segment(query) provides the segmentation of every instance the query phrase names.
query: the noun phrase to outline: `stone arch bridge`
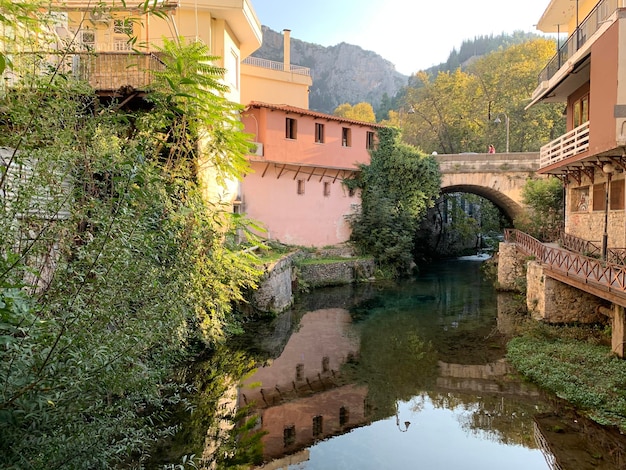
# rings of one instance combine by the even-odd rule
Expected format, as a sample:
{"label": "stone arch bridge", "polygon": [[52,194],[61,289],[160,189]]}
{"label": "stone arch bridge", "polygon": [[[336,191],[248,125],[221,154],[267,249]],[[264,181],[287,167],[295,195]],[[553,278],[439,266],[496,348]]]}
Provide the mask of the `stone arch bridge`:
{"label": "stone arch bridge", "polygon": [[503,214],[512,220],[523,210],[522,191],[527,179],[537,177],[536,172],[539,166],[539,152],[529,152],[527,153],[498,153],[494,154],[480,153],[448,154],[435,156],[442,174],[442,183],[441,188],[443,193],[449,193],[460,192],[476,194],[490,201],[501,210]]}

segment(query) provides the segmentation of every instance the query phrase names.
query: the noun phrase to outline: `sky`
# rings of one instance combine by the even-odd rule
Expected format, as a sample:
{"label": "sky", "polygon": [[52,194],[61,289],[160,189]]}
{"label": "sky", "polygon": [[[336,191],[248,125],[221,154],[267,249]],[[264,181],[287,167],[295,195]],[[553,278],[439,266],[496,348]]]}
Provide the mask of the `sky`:
{"label": "sky", "polygon": [[344,42],[375,52],[395,65],[398,72],[408,75],[446,61],[452,49],[459,50],[462,42],[480,36],[496,35],[520,31],[540,33],[535,27],[550,0],[525,0],[519,1],[501,0],[423,0],[318,0],[311,2],[300,0],[251,0],[261,24],[281,33],[285,28],[291,30],[291,38],[326,46],[332,46]]}

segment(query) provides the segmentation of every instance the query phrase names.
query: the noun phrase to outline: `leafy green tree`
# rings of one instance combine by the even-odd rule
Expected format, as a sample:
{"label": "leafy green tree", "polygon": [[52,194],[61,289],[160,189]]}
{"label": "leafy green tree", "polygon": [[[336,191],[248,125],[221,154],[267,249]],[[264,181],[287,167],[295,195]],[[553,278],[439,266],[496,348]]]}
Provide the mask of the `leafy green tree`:
{"label": "leafy green tree", "polygon": [[372,152],[370,165],[362,165],[359,179],[345,181],[347,186],[361,189],[362,211],[351,220],[352,230],[351,240],[362,252],[372,254],[385,269],[389,269],[393,276],[406,273],[412,262],[412,255],[415,235],[420,219],[432,204],[440,189],[440,176],[437,163],[433,157],[422,154],[415,148],[400,142],[398,131],[392,128],[379,129],[379,146]]}
{"label": "leafy green tree", "polygon": [[345,103],[338,106],[333,113],[333,115],[345,118],[367,122],[376,122],[376,117],[372,105],[368,103],[362,102],[356,104],[353,106],[348,103]]}
{"label": "leafy green tree", "polygon": [[415,112],[392,118],[391,123],[401,128],[406,142],[424,149],[428,153],[435,151],[439,153],[486,152],[489,144],[494,144],[500,152],[506,148],[506,126],[494,122],[498,116],[502,123],[509,118],[509,149],[513,152],[538,151],[541,146],[565,131],[565,124],[562,114],[562,106],[555,104],[542,104],[526,109],[533,91],[536,87],[538,74],[556,51],[554,40],[537,38],[498,49],[473,61],[465,67],[433,74],[420,72],[412,76],[402,101]]}
{"label": "leafy green tree", "polygon": [[244,163],[245,137],[236,118],[237,108],[222,98],[221,69],[212,67],[204,46],[167,43],[163,52],[165,71],[156,77],[150,112],[132,112],[102,105],[89,87],[60,75],[42,63],[36,70],[50,70],[49,75],[31,76],[19,69],[23,82],[1,96],[0,145],[12,149],[4,154],[0,188],[5,196],[0,201],[0,462],[2,468],[56,469],[105,468],[142,462],[152,442],[177,430],[167,422],[171,406],[182,402],[184,384],[173,381],[173,371],[197,348],[211,347],[241,330],[241,320],[232,305],[243,299],[243,290],[254,287],[259,274],[253,256],[241,252],[233,242],[238,222],[221,205],[208,203],[204,197],[210,180],[200,176],[208,165],[214,170],[217,180],[237,176]]}
{"label": "leafy green tree", "polygon": [[549,242],[557,240],[563,228],[564,218],[564,190],[561,181],[557,178],[544,178],[540,179],[529,179],[523,188],[522,199],[527,208],[524,214],[517,218],[514,222],[515,227],[527,233],[540,240]]}
{"label": "leafy green tree", "polygon": [[427,73],[419,72],[415,78],[421,81],[421,87],[407,90],[407,102],[412,103],[413,114],[408,114],[402,124],[404,140],[429,152],[436,151],[440,153],[459,153],[469,151],[484,151],[481,137],[485,123],[483,115],[480,111],[482,100],[482,92],[477,78],[458,69],[454,72],[440,72],[433,81]]}

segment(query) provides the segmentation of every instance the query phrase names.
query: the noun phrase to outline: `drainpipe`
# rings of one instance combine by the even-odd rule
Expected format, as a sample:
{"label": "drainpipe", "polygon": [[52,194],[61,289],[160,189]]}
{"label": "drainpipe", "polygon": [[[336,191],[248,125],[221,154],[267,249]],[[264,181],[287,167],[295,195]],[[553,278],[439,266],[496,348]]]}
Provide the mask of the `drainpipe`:
{"label": "drainpipe", "polygon": [[286,71],[290,71],[290,31],[289,29],[285,29],[283,30],[284,40],[284,70]]}

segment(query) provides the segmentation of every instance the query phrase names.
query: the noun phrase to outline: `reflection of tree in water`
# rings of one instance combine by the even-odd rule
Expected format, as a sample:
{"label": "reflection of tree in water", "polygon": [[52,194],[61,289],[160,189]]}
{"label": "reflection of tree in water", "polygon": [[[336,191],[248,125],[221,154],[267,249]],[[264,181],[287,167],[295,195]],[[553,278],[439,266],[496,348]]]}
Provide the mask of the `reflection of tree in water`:
{"label": "reflection of tree in water", "polygon": [[208,356],[179,371],[179,379],[188,383],[189,394],[181,405],[172,409],[172,424],[181,428],[168,440],[159,443],[153,451],[153,456],[147,468],[160,468],[179,461],[183,455],[195,455],[195,461],[227,460],[238,463],[260,462],[262,458],[261,434],[256,428],[256,422],[247,418],[248,409],[236,409],[236,392],[238,382],[253,369],[254,365],[250,355],[218,344]]}
{"label": "reflection of tree in water", "polygon": [[377,419],[390,416],[395,413],[396,401],[401,400],[407,401],[418,393],[422,388],[433,384],[437,376],[437,354],[431,343],[422,338],[417,320],[414,316],[397,311],[387,311],[382,315],[375,315],[360,324],[361,346],[359,357],[345,367],[343,372],[347,374],[348,380],[366,384],[368,388],[367,403],[373,419]]}
{"label": "reflection of tree in water", "polygon": [[[513,443],[534,449],[532,416],[535,412],[536,391],[527,394],[526,385],[517,387],[513,377],[497,375],[479,381],[486,388],[474,393],[437,391],[438,360],[453,364],[460,368],[488,365],[502,359],[505,354],[506,338],[497,332],[497,297],[490,282],[485,280],[480,272],[478,262],[474,265],[452,261],[415,279],[390,285],[375,296],[351,309],[352,317],[361,329],[361,349],[360,356],[352,369],[355,379],[365,382],[369,388],[368,400],[372,408],[372,420],[387,417],[395,413],[395,400],[411,401],[417,411],[424,403],[419,396],[430,398],[435,407],[458,411],[461,426],[469,432],[505,444]],[[489,393],[493,389],[507,392],[501,393]]]}
{"label": "reflection of tree in water", "polygon": [[455,411],[459,423],[462,429],[473,435],[480,435],[482,439],[488,440],[508,445],[521,445],[527,448],[537,448],[534,438],[534,428],[532,418],[538,411],[536,401],[530,398],[523,400],[518,396],[486,395],[479,396],[466,394],[439,393],[433,392],[428,395],[434,407]]}

